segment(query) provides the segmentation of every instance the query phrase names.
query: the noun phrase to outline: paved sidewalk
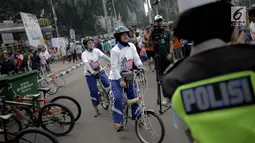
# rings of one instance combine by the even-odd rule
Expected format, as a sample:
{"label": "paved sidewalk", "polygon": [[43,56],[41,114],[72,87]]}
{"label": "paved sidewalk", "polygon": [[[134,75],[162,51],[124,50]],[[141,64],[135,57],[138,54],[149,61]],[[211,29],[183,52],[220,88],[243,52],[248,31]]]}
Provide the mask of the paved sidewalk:
{"label": "paved sidewalk", "polygon": [[[52,65],[53,69],[57,74],[57,76],[63,76],[69,73],[79,67],[83,65],[85,63],[78,61],[80,62],[74,62],[76,63],[70,62],[71,63],[67,62],[64,65],[62,61],[56,61],[58,62],[54,62]],[[38,80],[39,83],[41,81],[46,78],[41,78],[43,79]],[[49,74],[45,77],[51,77],[51,74]]]}

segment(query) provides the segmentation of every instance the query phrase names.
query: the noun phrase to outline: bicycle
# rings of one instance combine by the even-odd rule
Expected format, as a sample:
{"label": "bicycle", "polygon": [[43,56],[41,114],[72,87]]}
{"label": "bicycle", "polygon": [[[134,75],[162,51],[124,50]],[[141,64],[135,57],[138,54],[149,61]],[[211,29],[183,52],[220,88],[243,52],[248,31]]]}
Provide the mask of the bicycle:
{"label": "bicycle", "polygon": [[[78,121],[79,117],[80,118],[82,110],[81,111],[81,107],[78,101],[73,98],[69,96],[65,96],[63,95],[55,97],[49,101],[46,97],[46,95],[50,90],[50,88],[38,88],[37,91],[42,92],[43,96],[44,97],[38,98],[36,99],[37,105],[40,106],[40,103],[43,103],[43,105],[47,105],[49,103],[55,103],[60,100],[67,100],[73,102],[77,109],[77,115],[73,116],[75,117],[75,121]],[[19,102],[33,101],[33,98],[29,97],[20,97],[16,100]],[[73,115],[75,112],[76,111],[72,111]]]}
{"label": "bicycle", "polygon": [[[81,115],[82,109],[81,111],[81,107],[78,101],[73,98],[69,96],[65,96],[63,95],[55,97],[49,101],[46,97],[46,94],[50,92],[50,88],[38,88],[37,91],[42,92],[43,97],[38,97],[35,102],[36,105],[41,107],[48,104],[49,103],[58,103],[58,101],[63,100],[67,100],[73,103],[72,105],[74,104],[76,109],[75,110],[71,110],[74,115],[75,119],[75,121],[78,121]],[[8,87],[9,90],[15,95],[17,103],[18,102],[30,102],[30,104],[33,100],[34,99],[28,96],[22,97],[20,96],[13,90],[11,82],[10,84],[6,83]],[[43,103],[41,106],[40,103]],[[1,94],[1,90],[0,92]]]}
{"label": "bicycle", "polygon": [[[11,143],[28,142],[31,138],[31,136],[29,136],[29,139],[26,139],[25,137],[30,134],[39,134],[45,137],[43,140],[44,140],[48,139],[48,143],[49,143],[49,140],[52,143],[58,143],[58,141],[55,137],[48,133],[44,131],[37,129],[27,129],[20,132],[13,132],[9,131],[9,128],[5,127],[8,125],[6,125],[13,116],[12,114],[8,114],[6,115],[0,115],[0,119],[2,122],[2,129],[0,129],[0,143]],[[5,104],[5,100],[3,96],[2,98],[2,103],[4,107]],[[20,124],[21,124],[20,122],[16,120],[17,123]],[[3,111],[2,109],[2,113],[4,113]],[[40,140],[42,140],[42,139],[41,137]],[[32,140],[35,141],[35,139]]]}
{"label": "bicycle", "polygon": [[[23,128],[34,127],[41,127],[45,130],[56,136],[63,136],[71,132],[74,126],[75,122],[74,116],[70,110],[66,107],[60,104],[54,103],[47,103],[49,104],[43,106],[42,108],[38,106],[36,106],[36,99],[40,97],[40,93],[38,94],[34,94],[30,96],[33,97],[32,104],[12,101],[8,101],[4,100],[3,109],[3,113],[5,114],[12,113],[15,117],[21,121],[23,121],[22,123]],[[52,123],[49,121],[55,122],[62,126],[63,125],[70,125],[68,129],[66,131],[62,132],[54,132],[46,126]],[[60,118],[61,116],[55,115],[53,114],[59,112],[61,112],[62,116],[66,116],[70,117],[70,121],[65,122],[66,118],[67,117],[64,117],[63,122]]]}
{"label": "bicycle", "polygon": [[40,67],[40,71],[39,73],[41,74],[39,74],[42,79],[38,82],[41,87],[47,87],[52,86],[50,91],[49,92],[50,95],[53,95],[57,93],[58,89],[58,87],[63,87],[65,85],[65,81],[63,77],[62,76],[58,76],[56,72],[54,70],[52,66],[48,67],[50,68],[51,73],[47,75],[46,74],[46,73],[43,67]]}
{"label": "bicycle", "polygon": [[[128,122],[128,118],[133,117],[130,113],[131,106],[137,103],[140,103],[139,109],[141,113],[135,121],[135,128],[136,134],[139,140],[143,143],[160,143],[163,141],[165,134],[165,129],[164,124],[161,118],[151,109],[145,106],[143,99],[144,93],[145,93],[146,93],[148,88],[146,88],[145,92],[139,88],[141,87],[141,82],[146,82],[146,86],[147,84],[147,79],[144,81],[140,79],[142,79],[146,78],[143,70],[132,70],[134,71],[122,73],[122,77],[125,82],[128,83],[133,82],[133,84],[135,92],[138,97],[134,99],[130,100],[128,100],[124,95],[123,106],[123,122],[124,128],[125,128]],[[157,135],[153,129],[151,123],[148,119],[148,117],[153,117],[151,116],[155,117],[158,122],[159,122],[161,133],[158,140],[156,140],[156,137],[152,134],[154,133]],[[140,129],[145,127],[145,130],[150,131],[153,137],[154,141],[151,142],[146,140],[142,137]]]}
{"label": "bicycle", "polygon": [[[101,81],[101,79],[99,75],[100,74],[93,75],[88,71],[91,75],[95,77],[97,81],[97,85],[99,98],[100,105],[106,110],[108,110],[108,109],[112,104],[113,99],[111,93],[112,95],[111,90],[111,88],[110,87],[106,88]],[[108,65],[104,67],[100,69],[100,70],[104,70],[105,72],[105,68],[106,69],[110,66]],[[99,69],[97,70],[99,71]]]}
{"label": "bicycle", "polygon": [[59,88],[59,87],[55,81],[53,80],[55,76],[53,75],[55,74],[46,75],[43,69],[43,67],[40,67],[39,74],[39,75],[41,79],[38,80],[38,86],[41,87],[50,87],[51,90],[47,93],[51,95],[52,95],[56,94]]}

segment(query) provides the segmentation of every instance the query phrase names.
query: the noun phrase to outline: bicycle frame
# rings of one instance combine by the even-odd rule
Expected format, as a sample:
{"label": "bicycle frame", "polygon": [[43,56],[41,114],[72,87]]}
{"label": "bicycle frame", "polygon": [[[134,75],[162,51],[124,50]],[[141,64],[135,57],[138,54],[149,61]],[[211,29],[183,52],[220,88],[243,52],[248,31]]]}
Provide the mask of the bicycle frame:
{"label": "bicycle frame", "polygon": [[[144,100],[144,96],[143,91],[141,94],[139,87],[134,87],[134,90],[138,90],[136,91],[138,95],[139,94],[136,98],[129,100],[127,99],[126,103],[124,103],[124,106],[128,106],[128,110],[130,109],[132,105],[137,103],[141,103],[141,106],[138,107],[142,110],[142,113],[140,114],[144,115],[145,111],[149,110],[154,112],[153,110],[148,108],[149,107],[145,107],[145,104],[143,98]],[[144,74],[144,73],[138,70],[133,70],[134,75],[133,79],[132,83],[133,81],[133,86],[138,85],[138,86],[141,85],[136,82],[140,82],[140,78],[142,76],[138,76],[138,74]],[[147,93],[148,87],[147,83],[146,86],[147,84],[146,88],[145,93]],[[136,77],[138,77],[138,79],[139,81],[137,81]],[[142,78],[146,78],[145,76]],[[126,115],[129,116],[129,114]],[[123,95],[124,97],[124,92]],[[147,79],[146,80],[147,82]],[[125,110],[125,107],[124,108]]]}
{"label": "bicycle frame", "polygon": [[[35,98],[27,98],[19,97],[19,96],[12,88],[12,84],[9,84],[9,85],[8,89],[12,91],[15,96],[18,97],[17,100],[19,102],[11,101],[5,101],[6,104],[7,102],[7,106],[8,106],[24,118],[34,125],[38,126],[39,121],[38,117],[35,116],[34,113],[40,113],[43,115],[41,116],[49,115],[47,112],[43,113],[42,114],[40,110],[41,108],[40,106],[36,106],[36,102],[38,101],[40,102],[44,102],[44,105],[48,104],[48,100],[45,98],[33,99]],[[18,108],[17,108],[14,106],[11,105],[24,106],[30,108],[32,107],[33,119],[34,117],[35,121],[33,121],[29,118],[28,118],[22,114],[21,113]],[[26,103],[22,103],[22,101],[32,101],[32,104]],[[50,110],[51,112],[50,114],[54,113],[56,112],[52,112],[55,110]],[[1,93],[3,89],[0,92]]]}

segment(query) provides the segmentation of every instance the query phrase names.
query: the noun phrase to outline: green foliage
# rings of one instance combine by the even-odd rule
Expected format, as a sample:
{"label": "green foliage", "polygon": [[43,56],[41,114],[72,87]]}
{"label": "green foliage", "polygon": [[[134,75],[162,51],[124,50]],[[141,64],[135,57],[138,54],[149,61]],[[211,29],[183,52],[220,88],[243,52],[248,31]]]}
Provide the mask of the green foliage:
{"label": "green foliage", "polygon": [[[52,0],[57,16],[59,29],[61,36],[69,36],[69,29],[73,28],[76,32],[76,34],[85,35],[94,35],[99,31],[104,31],[99,25],[97,21],[98,16],[104,16],[102,2],[102,0]],[[51,7],[50,0],[1,0],[0,11],[0,22],[11,18],[15,19],[19,19],[18,12],[24,12],[36,14],[39,19],[41,12],[41,10],[44,9],[44,14],[43,18],[47,18],[53,20],[53,16]],[[116,9],[117,15],[120,15],[124,22],[127,21],[128,14],[128,10],[132,12],[137,12],[138,6],[138,2],[135,0],[114,0]],[[109,16],[114,15],[113,12],[112,0],[105,0],[106,2],[108,13]]]}
{"label": "green foliage", "polygon": [[251,0],[238,0],[240,1],[236,4],[242,6],[247,6],[245,7],[250,8],[251,4],[251,2],[250,4]]}

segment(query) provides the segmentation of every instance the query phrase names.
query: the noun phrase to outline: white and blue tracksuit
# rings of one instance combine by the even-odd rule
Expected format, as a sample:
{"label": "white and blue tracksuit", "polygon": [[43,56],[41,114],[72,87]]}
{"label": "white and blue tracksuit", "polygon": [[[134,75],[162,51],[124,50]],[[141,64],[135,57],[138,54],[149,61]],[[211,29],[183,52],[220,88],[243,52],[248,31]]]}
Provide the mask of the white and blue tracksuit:
{"label": "white and blue tracksuit", "polygon": [[[113,108],[112,106],[113,113],[113,117],[114,123],[122,123],[123,121],[123,89],[120,85],[120,82],[123,80],[120,74],[123,71],[128,71],[132,69],[133,65],[133,63],[138,67],[139,67],[143,66],[139,56],[133,43],[129,43],[129,45],[128,46],[124,46],[119,43],[118,44],[114,46],[111,50],[111,69],[109,77],[111,85],[113,97]],[[133,99],[137,97],[133,84],[133,82],[129,82],[131,83],[127,83],[127,87],[125,90],[127,94],[127,98],[129,99]],[[132,107],[132,119],[136,119],[136,118],[141,112],[138,104],[133,104]]]}
{"label": "white and blue tracksuit", "polygon": [[[85,75],[90,92],[92,103],[94,107],[98,105],[99,103],[98,92],[97,85],[97,81],[95,77],[90,74],[94,72],[94,69],[96,69],[101,66],[100,65],[99,59],[102,58],[109,62],[110,62],[110,58],[108,57],[102,52],[99,49],[95,48],[91,51],[89,51],[87,50],[82,53],[82,59],[85,64],[84,65],[85,71]],[[105,71],[103,70],[102,69],[99,73],[99,74],[101,81],[106,88],[109,87],[110,87],[110,83]]]}

